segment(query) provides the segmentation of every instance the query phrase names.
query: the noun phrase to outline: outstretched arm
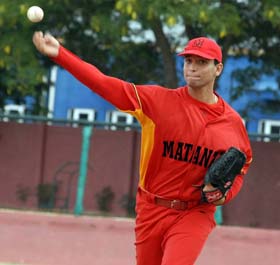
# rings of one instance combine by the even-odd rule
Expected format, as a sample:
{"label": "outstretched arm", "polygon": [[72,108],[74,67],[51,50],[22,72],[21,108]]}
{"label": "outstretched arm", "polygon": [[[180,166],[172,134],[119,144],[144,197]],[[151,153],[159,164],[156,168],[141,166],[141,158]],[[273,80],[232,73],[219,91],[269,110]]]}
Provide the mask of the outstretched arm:
{"label": "outstretched arm", "polygon": [[33,36],[33,43],[39,52],[49,57],[55,62],[65,69],[78,79],[83,84],[121,110],[128,111],[133,111],[139,107],[139,102],[135,93],[134,86],[130,83],[124,81],[120,79],[105,75],[98,69],[94,66],[82,60],[59,44],[58,40],[49,34],[42,35],[44,34],[41,32],[35,32]]}

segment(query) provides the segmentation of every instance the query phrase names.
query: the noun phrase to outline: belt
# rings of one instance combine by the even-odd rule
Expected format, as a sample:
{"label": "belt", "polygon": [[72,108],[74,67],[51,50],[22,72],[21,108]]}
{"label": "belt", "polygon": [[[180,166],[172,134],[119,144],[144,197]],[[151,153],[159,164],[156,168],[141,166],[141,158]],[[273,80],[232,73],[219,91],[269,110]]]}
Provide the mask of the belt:
{"label": "belt", "polygon": [[148,192],[147,191],[140,188],[139,187],[139,191],[141,198],[143,198],[147,201],[155,204],[161,206],[172,209],[176,210],[180,210],[182,211],[190,209],[200,204],[202,202],[198,201],[187,201],[176,199],[169,199],[161,197],[158,196]]}

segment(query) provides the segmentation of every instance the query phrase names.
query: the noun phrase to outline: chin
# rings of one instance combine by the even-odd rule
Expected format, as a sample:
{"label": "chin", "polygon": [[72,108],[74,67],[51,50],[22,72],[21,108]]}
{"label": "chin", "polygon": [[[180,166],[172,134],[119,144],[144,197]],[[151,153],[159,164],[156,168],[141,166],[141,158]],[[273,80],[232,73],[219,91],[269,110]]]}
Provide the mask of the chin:
{"label": "chin", "polygon": [[203,85],[198,82],[192,81],[191,82],[187,82],[187,85],[193,89],[200,89],[202,86]]}

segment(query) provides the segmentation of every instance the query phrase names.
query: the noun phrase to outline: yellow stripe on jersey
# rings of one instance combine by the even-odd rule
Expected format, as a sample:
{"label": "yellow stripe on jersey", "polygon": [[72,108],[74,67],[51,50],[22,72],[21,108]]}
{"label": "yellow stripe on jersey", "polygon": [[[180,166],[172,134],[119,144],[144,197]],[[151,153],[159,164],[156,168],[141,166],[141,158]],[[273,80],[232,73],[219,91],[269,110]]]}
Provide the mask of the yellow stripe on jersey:
{"label": "yellow stripe on jersey", "polygon": [[142,126],[141,141],[141,145],[140,166],[140,173],[139,186],[143,188],[145,188],[145,179],[146,173],[150,159],[154,144],[154,140],[155,124],[150,118],[143,113],[142,109],[137,109],[134,111],[125,111],[125,112],[130,114],[137,118],[139,122],[140,122]]}
{"label": "yellow stripe on jersey", "polygon": [[142,105],[138,92],[136,87],[135,84],[132,83],[133,89],[134,87],[135,94],[137,98],[138,104],[139,102],[140,109],[142,109]]}

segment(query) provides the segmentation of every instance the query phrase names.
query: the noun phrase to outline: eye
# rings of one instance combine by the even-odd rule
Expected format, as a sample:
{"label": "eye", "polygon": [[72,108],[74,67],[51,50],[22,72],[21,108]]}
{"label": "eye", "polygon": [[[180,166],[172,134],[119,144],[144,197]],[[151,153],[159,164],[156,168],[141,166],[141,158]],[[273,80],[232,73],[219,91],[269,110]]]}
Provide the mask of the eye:
{"label": "eye", "polygon": [[187,64],[191,64],[192,61],[191,58],[187,57],[185,57],[185,63]]}
{"label": "eye", "polygon": [[204,65],[208,63],[208,61],[203,59],[199,59],[199,62],[198,60],[199,64]]}

